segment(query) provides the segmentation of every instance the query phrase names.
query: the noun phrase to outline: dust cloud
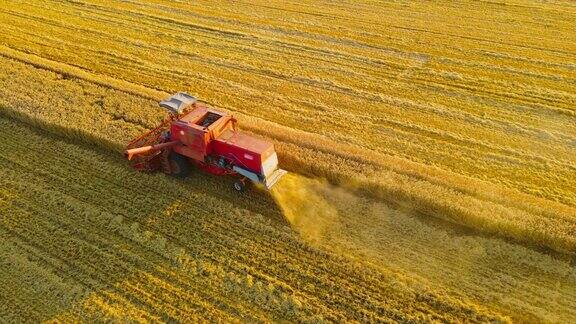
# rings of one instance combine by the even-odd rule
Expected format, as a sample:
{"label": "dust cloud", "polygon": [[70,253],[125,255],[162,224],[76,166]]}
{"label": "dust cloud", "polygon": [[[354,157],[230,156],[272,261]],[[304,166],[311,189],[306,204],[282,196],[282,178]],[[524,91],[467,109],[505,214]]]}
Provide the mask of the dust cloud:
{"label": "dust cloud", "polygon": [[282,211],[284,216],[294,230],[298,232],[306,241],[314,245],[318,245],[325,241],[327,232],[331,232],[338,223],[338,211],[324,198],[320,189],[328,184],[318,180],[309,179],[289,172],[281,181],[272,192],[273,197]]}
{"label": "dust cloud", "polygon": [[376,261],[383,258],[383,246],[390,243],[386,241],[387,234],[390,230],[396,212],[383,204],[361,197],[342,187],[335,186],[323,180],[306,178],[300,175],[289,173],[275,187],[272,192],[273,197],[293,229],[309,244],[350,258]]}

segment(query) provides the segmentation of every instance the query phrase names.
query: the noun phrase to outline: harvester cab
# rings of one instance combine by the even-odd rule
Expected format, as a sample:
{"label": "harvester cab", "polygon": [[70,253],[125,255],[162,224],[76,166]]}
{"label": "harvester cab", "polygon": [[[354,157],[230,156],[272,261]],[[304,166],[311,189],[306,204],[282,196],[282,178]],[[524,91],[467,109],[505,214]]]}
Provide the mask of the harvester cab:
{"label": "harvester cab", "polygon": [[130,162],[131,166],[140,171],[152,172],[161,170],[176,177],[185,178],[191,171],[191,165],[195,165],[200,169],[216,175],[235,175],[240,177],[234,184],[234,188],[239,191],[244,190],[248,180],[253,183],[262,184],[266,189],[270,189],[287,171],[278,168],[278,158],[272,143],[238,131],[236,126],[237,121],[231,114],[213,109],[197,101],[195,97],[182,92],[173,95],[164,100],[160,101],[160,106],[166,109],[170,114],[166,120],[156,128],[130,142],[126,148],[125,155]]}

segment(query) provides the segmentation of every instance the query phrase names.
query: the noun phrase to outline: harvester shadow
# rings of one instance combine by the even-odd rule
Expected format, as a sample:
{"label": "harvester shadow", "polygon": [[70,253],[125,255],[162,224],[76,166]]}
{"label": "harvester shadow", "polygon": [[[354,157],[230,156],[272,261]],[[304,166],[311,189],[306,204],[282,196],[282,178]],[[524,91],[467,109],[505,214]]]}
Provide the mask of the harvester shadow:
{"label": "harvester shadow", "polygon": [[[238,192],[232,187],[237,178],[229,176],[216,176],[207,174],[200,170],[194,169],[193,173],[187,179],[174,179],[167,175],[166,177],[179,182],[185,187],[192,191],[206,194],[226,201],[238,208],[262,215],[279,224],[288,225],[279,207],[269,191],[253,185],[249,185],[246,191]],[[208,186],[203,186],[202,183],[212,183]]]}

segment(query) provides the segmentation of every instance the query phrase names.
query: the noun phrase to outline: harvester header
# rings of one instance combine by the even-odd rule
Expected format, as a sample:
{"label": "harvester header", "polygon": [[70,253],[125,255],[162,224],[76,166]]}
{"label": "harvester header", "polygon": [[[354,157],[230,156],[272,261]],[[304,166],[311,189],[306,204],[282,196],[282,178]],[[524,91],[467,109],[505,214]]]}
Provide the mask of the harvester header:
{"label": "harvester header", "polygon": [[265,188],[270,189],[287,171],[278,168],[278,158],[272,143],[238,131],[236,120],[231,114],[213,109],[203,104],[198,102],[196,98],[186,93],[180,92],[160,101],[160,106],[166,109],[170,114],[166,120],[156,128],[129,143],[125,151],[125,155],[135,169],[147,172],[152,172],[161,170],[176,177],[183,178],[190,174],[192,164],[207,172],[218,175],[236,175],[240,178],[234,184],[234,188],[239,191],[243,191],[248,181],[263,184]]}

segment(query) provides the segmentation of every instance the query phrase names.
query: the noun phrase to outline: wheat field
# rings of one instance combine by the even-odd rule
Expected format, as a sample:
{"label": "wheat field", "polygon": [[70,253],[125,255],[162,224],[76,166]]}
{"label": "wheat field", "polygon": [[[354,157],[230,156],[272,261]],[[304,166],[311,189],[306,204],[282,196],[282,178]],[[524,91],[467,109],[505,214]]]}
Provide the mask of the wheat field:
{"label": "wheat field", "polygon": [[[0,318],[10,321],[192,321],[196,319],[235,321],[492,321],[573,322],[576,318],[576,7],[571,1],[445,1],[423,2],[379,1],[152,1],[2,1],[0,7],[0,214],[2,284]],[[183,182],[161,175],[140,175],[127,167],[120,153],[127,142],[164,119],[157,101],[176,91],[186,91],[217,107],[235,114],[243,130],[274,141],[282,167],[291,172],[270,194],[257,191],[238,196],[230,187],[232,180],[197,173]]]}

